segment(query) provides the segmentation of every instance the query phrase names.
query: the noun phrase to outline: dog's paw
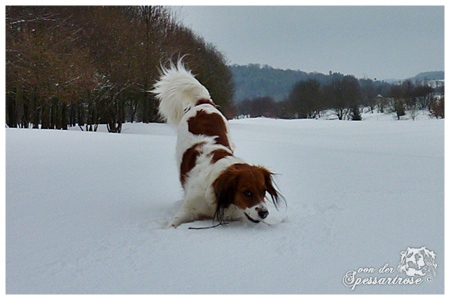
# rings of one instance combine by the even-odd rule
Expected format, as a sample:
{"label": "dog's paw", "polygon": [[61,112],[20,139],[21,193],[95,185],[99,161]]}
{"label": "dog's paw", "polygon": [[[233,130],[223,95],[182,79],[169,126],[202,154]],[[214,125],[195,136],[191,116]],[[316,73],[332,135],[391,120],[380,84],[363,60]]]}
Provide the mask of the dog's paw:
{"label": "dog's paw", "polygon": [[172,224],[171,222],[169,223],[165,226],[164,225],[164,229],[168,229],[172,228],[176,229],[178,226],[174,224]]}
{"label": "dog's paw", "polygon": [[181,224],[185,222],[179,218],[176,217],[169,223],[168,228],[176,228],[181,225]]}

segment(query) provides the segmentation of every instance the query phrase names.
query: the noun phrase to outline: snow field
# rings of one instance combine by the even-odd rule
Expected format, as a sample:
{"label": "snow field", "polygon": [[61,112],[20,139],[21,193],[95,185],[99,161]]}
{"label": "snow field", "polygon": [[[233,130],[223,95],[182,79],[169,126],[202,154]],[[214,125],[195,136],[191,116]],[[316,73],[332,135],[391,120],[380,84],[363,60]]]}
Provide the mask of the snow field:
{"label": "snow field", "polygon": [[[444,293],[444,120],[432,120],[377,122],[373,119],[361,122],[306,120],[246,119],[229,121],[232,141],[236,146],[236,155],[251,163],[264,165],[277,174],[276,181],[287,202],[287,210],[271,211],[272,226],[237,222],[207,230],[189,230],[189,226],[209,226],[212,221],[200,221],[183,225],[176,229],[165,227],[181,203],[183,196],[175,163],[175,132],[166,124],[125,124],[122,134],[91,133],[87,132],[6,129],[6,292],[11,294],[98,293],[106,294],[215,293],[263,294],[352,293]],[[409,247],[425,246],[436,253],[437,275],[432,281],[416,285],[359,285],[352,291],[341,282],[347,271],[365,267],[382,268],[386,263],[396,269],[402,251]]]}

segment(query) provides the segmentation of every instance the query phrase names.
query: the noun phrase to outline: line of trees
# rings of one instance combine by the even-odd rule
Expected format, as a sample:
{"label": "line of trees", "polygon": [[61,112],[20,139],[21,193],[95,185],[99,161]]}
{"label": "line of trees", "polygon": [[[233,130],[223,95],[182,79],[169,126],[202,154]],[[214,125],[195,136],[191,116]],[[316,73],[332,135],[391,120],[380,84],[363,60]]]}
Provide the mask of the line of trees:
{"label": "line of trees", "polygon": [[288,97],[282,101],[277,102],[271,97],[260,97],[252,99],[246,99],[237,104],[237,114],[255,117],[259,116],[285,118],[319,118],[324,111],[332,110],[339,120],[361,120],[361,108],[366,107],[372,112],[376,111],[381,112],[395,113],[398,119],[408,111],[414,121],[420,110],[428,110],[431,116],[438,118],[444,118],[444,86],[434,87],[428,84],[414,83],[409,79],[393,85],[383,81],[374,81],[370,79],[357,79],[353,76],[335,73],[330,75],[329,83],[322,83],[316,79],[310,79],[299,81],[292,87]]}
{"label": "line of trees", "polygon": [[6,6],[6,123],[10,127],[61,129],[76,125],[94,132],[99,124],[107,124],[109,132],[120,132],[124,121],[158,122],[157,102],[149,91],[159,75],[158,69],[161,65],[184,56],[184,62],[209,90],[213,99],[226,112],[230,112],[233,89],[232,75],[223,56],[213,45],[208,43],[178,22],[169,9],[160,6],[104,7],[60,6],[56,7],[40,6],[36,7],[16,6]]}

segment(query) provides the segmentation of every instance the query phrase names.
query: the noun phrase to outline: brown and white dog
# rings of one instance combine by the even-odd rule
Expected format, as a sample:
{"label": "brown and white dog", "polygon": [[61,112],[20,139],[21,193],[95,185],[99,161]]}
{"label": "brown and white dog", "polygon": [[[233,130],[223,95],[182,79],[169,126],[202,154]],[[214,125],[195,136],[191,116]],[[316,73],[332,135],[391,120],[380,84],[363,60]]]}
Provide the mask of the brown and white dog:
{"label": "brown and white dog", "polygon": [[154,87],[153,92],[159,100],[159,113],[168,123],[176,128],[178,135],[176,150],[177,163],[179,168],[180,178],[185,194],[184,203],[171,222],[171,226],[176,227],[183,223],[209,218],[216,219],[221,223],[226,220],[247,219],[254,223],[258,223],[267,217],[269,213],[265,200],[268,193],[276,207],[282,197],[275,187],[272,180],[272,173],[264,167],[250,165],[233,155],[233,148],[228,135],[227,121],[211,99],[208,91],[179,60],[176,67],[173,63],[169,69],[163,68],[161,77]]}

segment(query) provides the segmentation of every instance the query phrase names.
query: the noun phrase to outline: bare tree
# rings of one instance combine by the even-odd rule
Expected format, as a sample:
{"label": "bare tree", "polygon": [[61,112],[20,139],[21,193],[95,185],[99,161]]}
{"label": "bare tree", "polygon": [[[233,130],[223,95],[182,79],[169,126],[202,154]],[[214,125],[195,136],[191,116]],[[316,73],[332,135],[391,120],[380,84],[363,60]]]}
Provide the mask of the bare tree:
{"label": "bare tree", "polygon": [[231,74],[221,53],[212,45],[207,43],[189,29],[179,24],[167,8],[159,6],[120,7],[82,6],[41,6],[37,7],[17,6],[7,6],[6,11],[6,97],[7,125],[16,126],[66,129],[70,125],[78,124],[82,129],[86,124],[86,130],[95,130],[99,123],[107,124],[109,132],[120,132],[123,123],[128,119],[148,122],[157,121],[156,101],[149,91],[158,75],[158,67],[170,58],[186,55],[186,62],[200,80],[208,87],[214,100],[225,109],[232,106],[233,84]]}
{"label": "bare tree", "polygon": [[323,96],[320,84],[316,79],[312,79],[305,81],[301,81],[294,85],[289,95],[289,101],[290,101],[292,110],[297,114],[298,118],[315,118],[324,107],[323,102]]}
{"label": "bare tree", "polygon": [[400,120],[401,116],[403,116],[406,114],[405,111],[405,106],[406,106],[404,98],[404,91],[400,85],[393,85],[392,87],[391,85],[390,96],[391,96],[390,100],[390,110],[391,112],[395,112],[398,120]]}

